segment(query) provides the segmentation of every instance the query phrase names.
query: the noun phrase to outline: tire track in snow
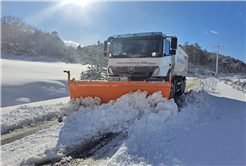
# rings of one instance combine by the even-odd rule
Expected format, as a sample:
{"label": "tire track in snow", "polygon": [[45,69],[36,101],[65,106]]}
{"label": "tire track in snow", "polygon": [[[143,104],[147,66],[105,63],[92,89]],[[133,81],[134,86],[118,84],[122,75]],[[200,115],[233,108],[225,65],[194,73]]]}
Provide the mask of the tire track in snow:
{"label": "tire track in snow", "polygon": [[39,131],[42,130],[46,129],[53,125],[58,123],[58,119],[56,117],[55,119],[47,121],[42,122],[38,124],[36,124],[26,127],[22,129],[18,129],[13,131],[13,132],[2,135],[1,136],[1,145],[7,144],[16,141],[14,140],[18,140],[27,136],[30,135],[34,134]]}
{"label": "tire track in snow", "polygon": [[87,165],[97,165],[101,158],[105,157],[105,154],[107,157],[107,152],[113,147],[117,146],[119,142],[127,138],[127,134],[125,134],[121,132],[117,133],[108,133],[104,134],[100,137],[94,139],[90,141],[86,144],[73,150],[69,152],[67,152],[66,156],[60,159],[57,159],[57,161],[52,161],[44,163],[39,164],[41,165],[50,166],[68,166]]}

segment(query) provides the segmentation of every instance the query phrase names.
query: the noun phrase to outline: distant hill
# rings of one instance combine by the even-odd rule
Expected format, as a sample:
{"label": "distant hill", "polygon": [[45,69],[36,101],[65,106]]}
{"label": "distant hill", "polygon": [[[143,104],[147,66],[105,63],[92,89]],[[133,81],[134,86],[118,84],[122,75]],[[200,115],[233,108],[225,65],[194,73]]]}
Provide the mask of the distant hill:
{"label": "distant hill", "polygon": [[[202,50],[202,47],[198,45],[198,43],[193,44],[189,44],[187,41],[184,45],[180,45],[180,46],[188,55],[189,66],[188,66],[190,74],[191,72],[192,74],[195,69],[199,71],[200,74],[205,74],[209,71],[208,70],[216,72],[216,60],[217,54],[212,52],[208,52],[206,49]],[[232,73],[245,73],[246,75],[246,64],[242,61],[229,56],[225,56],[221,54],[219,54],[218,59],[218,65],[219,63],[218,69],[219,73],[225,73],[223,74]]]}
{"label": "distant hill", "polygon": [[59,38],[58,32],[54,31],[51,33],[42,31],[32,26],[25,23],[22,18],[17,17],[13,16],[5,16],[1,18],[1,53],[8,55],[13,55],[17,56],[22,55],[33,57],[42,56],[52,57],[61,60],[65,62],[76,62],[81,61],[81,56],[78,54],[77,49],[71,46],[67,46],[62,39]]}

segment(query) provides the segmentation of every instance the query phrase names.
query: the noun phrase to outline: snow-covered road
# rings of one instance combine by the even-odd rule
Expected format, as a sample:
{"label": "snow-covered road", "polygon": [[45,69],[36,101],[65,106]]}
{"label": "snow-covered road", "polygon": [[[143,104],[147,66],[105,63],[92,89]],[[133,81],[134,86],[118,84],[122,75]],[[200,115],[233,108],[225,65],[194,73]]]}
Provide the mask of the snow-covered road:
{"label": "snow-covered road", "polygon": [[[215,78],[208,78],[193,87],[193,91],[189,94],[182,96],[181,105],[178,112],[177,106],[173,100],[167,100],[157,93],[146,98],[146,92],[137,92],[123,96],[114,102],[97,106],[97,99],[90,98],[81,100],[67,102],[63,101],[53,102],[36,105],[27,105],[2,108],[2,114],[1,127],[3,131],[7,131],[7,127],[13,125],[20,126],[24,124],[23,121],[32,123],[43,118],[55,116],[61,113],[67,113],[67,115],[61,123],[54,125],[49,128],[8,144],[1,146],[1,159],[2,165],[30,165],[34,163],[38,164],[51,159],[62,157],[67,151],[84,144],[92,138],[108,132],[122,132],[127,133],[127,137],[123,142],[119,142],[117,147],[111,147],[109,151],[101,158],[97,161],[97,165],[131,165],[135,164],[140,165],[245,165],[245,111],[246,105],[244,93],[221,82]],[[80,164],[89,164],[94,165],[93,160],[86,160]],[[17,66],[25,62],[12,61]],[[48,65],[44,64],[48,72],[55,69],[49,69]],[[66,69],[70,70],[67,64],[63,64]],[[18,96],[26,97],[21,92]],[[2,60],[10,65],[12,62]],[[7,73],[10,74],[16,70],[12,70]],[[84,106],[78,106],[83,101]],[[22,80],[23,84],[28,83]],[[32,66],[34,69],[37,64]],[[38,76],[34,77],[38,80]],[[61,80],[57,78],[53,80]]]}

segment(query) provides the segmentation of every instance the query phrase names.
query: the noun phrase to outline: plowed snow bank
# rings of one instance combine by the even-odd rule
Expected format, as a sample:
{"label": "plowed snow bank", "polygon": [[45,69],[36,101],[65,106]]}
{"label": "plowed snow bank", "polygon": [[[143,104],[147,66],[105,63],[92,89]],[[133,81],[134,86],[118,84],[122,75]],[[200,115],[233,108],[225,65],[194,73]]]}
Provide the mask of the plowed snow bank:
{"label": "plowed snow bank", "polygon": [[[34,135],[29,136],[6,145],[2,146],[2,150],[5,152],[3,156],[4,164],[12,164],[17,165],[21,163],[24,164],[39,163],[60,156],[68,150],[84,144],[87,141],[104,133],[125,131],[137,120],[144,116],[159,113],[167,118],[178,115],[178,110],[177,106],[174,102],[174,100],[168,100],[162,97],[161,93],[157,92],[152,95],[147,97],[147,92],[138,91],[133,93],[127,94],[116,100],[103,105],[97,106],[98,98],[92,98],[80,100],[70,101],[70,105],[65,109],[65,112],[74,112],[65,116],[62,123],[55,125],[48,129],[38,132]],[[22,155],[18,157],[21,152]]]}

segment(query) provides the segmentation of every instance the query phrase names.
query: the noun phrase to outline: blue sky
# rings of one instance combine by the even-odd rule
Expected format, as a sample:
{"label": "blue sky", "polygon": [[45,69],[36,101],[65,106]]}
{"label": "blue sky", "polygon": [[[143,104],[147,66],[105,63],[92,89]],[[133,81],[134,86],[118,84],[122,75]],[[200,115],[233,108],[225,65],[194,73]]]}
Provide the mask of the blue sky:
{"label": "blue sky", "polygon": [[52,2],[48,1],[1,1],[1,16],[11,15],[23,18],[27,23],[47,32],[57,31],[61,39],[76,42],[84,46],[94,44],[99,40],[102,42],[112,35],[119,34],[160,31],[168,35],[177,35],[179,43],[183,45],[187,40],[191,44],[198,43],[202,48],[215,53],[218,49],[212,47],[216,45],[224,45],[224,47],[220,47],[220,53],[226,56],[228,55],[246,62],[245,51],[245,1],[239,1],[235,2],[231,1],[209,1],[205,2],[199,1],[135,1],[103,1],[91,2],[84,6],[80,6],[73,3],[66,3],[59,1]]}

